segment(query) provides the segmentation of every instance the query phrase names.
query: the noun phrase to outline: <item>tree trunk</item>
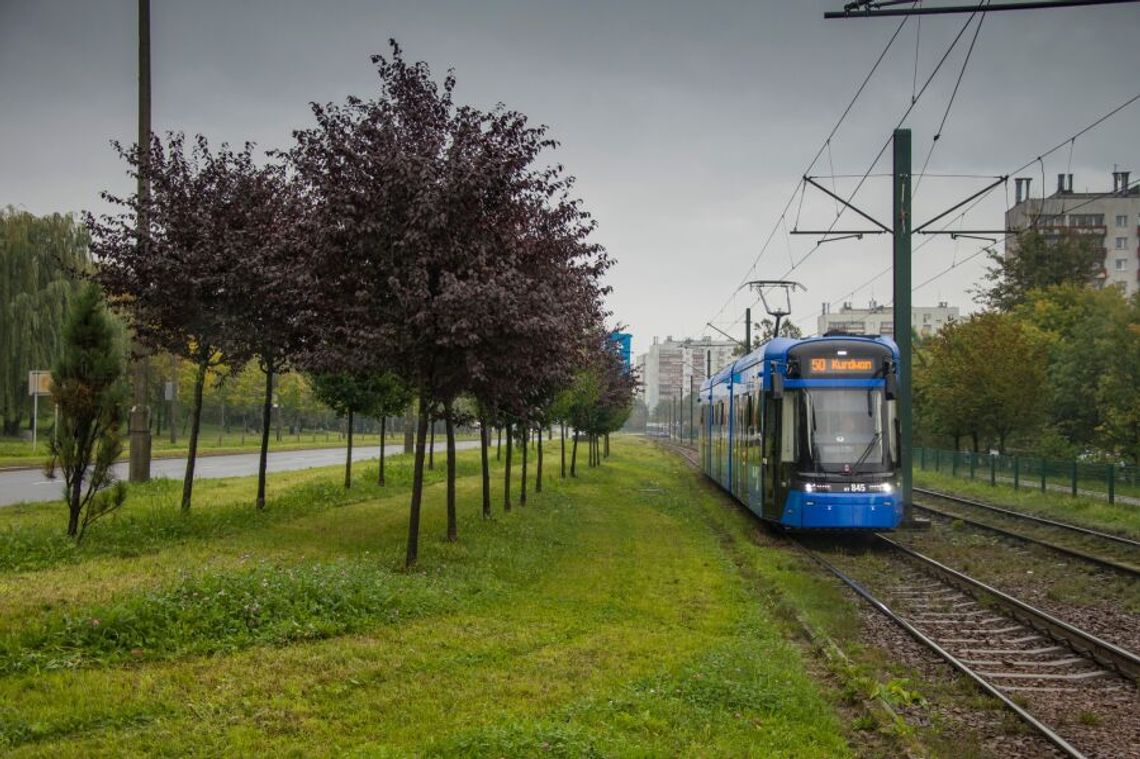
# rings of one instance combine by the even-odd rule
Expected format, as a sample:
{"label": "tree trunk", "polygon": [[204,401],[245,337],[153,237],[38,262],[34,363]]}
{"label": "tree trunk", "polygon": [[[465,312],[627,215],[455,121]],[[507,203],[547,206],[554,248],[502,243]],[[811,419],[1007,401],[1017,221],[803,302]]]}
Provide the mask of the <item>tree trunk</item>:
{"label": "tree trunk", "polygon": [[566,426],[563,421],[560,425],[561,453],[561,478],[566,478]]}
{"label": "tree trunk", "polygon": [[409,454],[413,453],[415,442],[415,427],[414,422],[416,422],[415,405],[415,400],[408,405],[405,415],[403,428],[404,440],[404,453]]}
{"label": "tree trunk", "polygon": [[380,441],[379,458],[378,481],[378,485],[385,486],[385,453],[386,431],[386,417],[382,416],[380,420]]}
{"label": "tree trunk", "polygon": [[80,506],[82,491],[83,473],[78,473],[71,484],[68,496],[69,518],[68,529],[67,533],[69,537],[77,537],[80,512]]}
{"label": "tree trunk", "polygon": [[576,462],[579,434],[577,428],[574,429],[570,472],[571,478],[576,477]]}
{"label": "tree trunk", "polygon": [[196,454],[199,435],[204,385],[207,371],[208,359],[199,362],[195,379],[193,404],[188,453],[183,488],[181,511],[186,512],[190,511]]}
{"label": "tree trunk", "polygon": [[497,445],[497,460],[502,460],[502,444],[503,430],[501,425],[496,429],[498,430]]}
{"label": "tree trunk", "polygon": [[606,432],[604,440],[604,455],[607,459],[610,455],[610,434]]}
{"label": "tree trunk", "polygon": [[483,515],[485,519],[491,519],[491,508],[490,475],[489,468],[489,456],[490,432],[487,427],[485,418],[480,418],[480,439],[482,474],[482,487]]}
{"label": "tree trunk", "polygon": [[425,448],[426,444],[428,421],[427,403],[421,402],[418,416],[413,475],[412,492],[410,507],[409,530],[405,566],[409,568],[415,565],[418,557],[418,541],[423,484]]}
{"label": "tree trunk", "polygon": [[258,510],[263,510],[265,505],[267,457],[271,421],[273,384],[273,363],[267,363],[265,373],[266,377],[265,394],[263,399],[261,440],[259,457],[257,494],[255,505]]}
{"label": "tree trunk", "polygon": [[543,450],[543,431],[540,426],[537,430],[537,452],[535,490],[536,493],[540,493],[542,489]]}
{"label": "tree trunk", "polygon": [[[170,402],[170,416],[173,421],[178,418],[178,358],[173,354],[171,354],[171,386],[172,392]],[[169,440],[172,445],[177,444],[177,425],[169,424]]]}
{"label": "tree trunk", "polygon": [[520,506],[525,506],[527,498],[527,490],[529,434],[529,426],[525,423],[519,426],[521,431],[522,461],[521,476],[520,499]]}
{"label": "tree trunk", "polygon": [[[511,425],[507,424],[507,444],[504,483],[504,510],[508,512],[511,510],[510,492],[511,476],[512,450],[512,442]],[[500,427],[500,440],[502,435],[502,430]]]}
{"label": "tree trunk", "polygon": [[345,489],[351,489],[351,478],[354,416],[353,410],[350,408],[347,415],[347,449],[345,469],[345,478],[344,485]]}
{"label": "tree trunk", "polygon": [[979,435],[977,431],[971,433],[974,454],[979,452]]}
{"label": "tree trunk", "polygon": [[457,542],[456,488],[456,455],[454,423],[451,405],[449,402],[445,407],[445,421],[447,456],[446,466],[447,470],[447,538],[449,542]]}

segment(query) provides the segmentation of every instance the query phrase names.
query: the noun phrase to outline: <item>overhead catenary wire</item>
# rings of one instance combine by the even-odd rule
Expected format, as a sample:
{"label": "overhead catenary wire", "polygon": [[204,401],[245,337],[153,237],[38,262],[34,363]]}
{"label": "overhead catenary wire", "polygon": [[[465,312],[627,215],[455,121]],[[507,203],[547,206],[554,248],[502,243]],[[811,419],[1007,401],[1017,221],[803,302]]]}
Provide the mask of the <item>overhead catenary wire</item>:
{"label": "overhead catenary wire", "polygon": [[[1070,163],[1072,147],[1077,139],[1122,111],[1140,99],[1140,93],[1129,98],[1053,147],[1003,176],[1012,176],[1066,146],[1070,145]],[[805,175],[806,177],[834,136],[902,30],[904,24],[900,24],[892,36],[824,142],[813,158]],[[745,275],[741,285],[747,281],[767,251],[781,223],[786,223],[787,212],[795,201],[796,192],[801,193],[796,218],[797,225],[806,192],[805,183],[801,180],[791,194],[783,211],[776,221]],[[979,11],[986,12],[988,0],[984,0],[974,8],[966,22],[955,37],[899,121],[899,127],[904,122],[976,16]],[[860,177],[859,182],[847,198],[847,202],[851,201],[870,176],[891,176],[887,174],[872,174],[874,169],[891,143],[888,138],[865,173],[858,175],[832,174],[830,178]],[[791,266],[780,278],[786,278],[807,261],[821,247],[818,242],[798,261],[794,261]],[[958,174],[928,174],[924,171],[922,176],[954,178],[997,178],[992,175]],[[940,131],[944,126],[969,58],[969,50],[950,102],[944,115]],[[733,300],[740,287],[738,286],[709,321],[715,321]],[[964,214],[978,205],[989,193],[987,193],[954,219],[960,219]],[[972,50],[981,26],[980,21],[970,46]],[[827,230],[833,230],[839,219],[838,215]],[[1008,207],[1008,188],[1004,183],[1006,194],[1006,206]],[[961,265],[978,254],[956,263]],[[915,248],[915,252],[927,243],[924,242]],[[880,273],[872,281],[884,275]]]}
{"label": "overhead catenary wire", "polygon": [[936,132],[933,137],[922,168],[914,185],[912,197],[917,195],[920,186],[925,175],[934,151],[943,132],[960,87],[980,33],[987,14],[983,11],[976,26],[953,89]]}
{"label": "overhead catenary wire", "polygon": [[[977,8],[962,26],[925,81],[914,100],[906,109],[896,124],[895,129],[899,128],[906,120],[937,75],[956,46],[972,22],[977,12]],[[887,139],[852,191],[847,197],[845,202],[849,204],[862,187],[871,173],[890,145],[893,139],[893,129],[892,136]],[[778,279],[785,279],[790,275],[820,248],[818,241],[804,256],[782,275]],[[829,234],[835,227],[840,217],[836,217],[826,230]],[[980,9],[986,0],[979,2],[978,9]]]}
{"label": "overhead catenary wire", "polygon": [[[1011,176],[1040,161],[1067,145],[1069,146],[1069,162],[1070,168],[1076,139],[1082,136],[1122,111],[1140,99],[1140,92],[1121,102],[1053,147],[1009,172],[1006,176]],[[850,298],[890,272],[892,267],[888,267],[845,295],[827,302],[829,307]],[[950,225],[962,219],[988,197],[993,187],[942,226],[938,231],[945,231]],[[975,253],[949,267],[920,285],[924,287],[954,269],[974,259],[987,248],[983,247]],[[1067,208],[1066,212],[1077,210],[1089,203],[1114,194],[1110,192],[1096,195],[1092,198],[1075,206]],[[934,240],[934,236],[930,236],[915,247],[912,253],[916,253],[923,247]],[[1010,233],[996,241],[993,246],[1003,244],[1015,235]],[[1005,193],[1005,207],[1009,208],[1008,183],[1002,183]],[[992,175],[976,175],[976,178],[992,178]],[[815,318],[823,313],[816,312]]]}
{"label": "overhead catenary wire", "polygon": [[[900,22],[832,128],[801,176],[809,174],[820,157],[845,120],[875,74],[907,23],[905,18]],[[736,290],[748,280],[771,243],[779,226],[779,221],[784,219],[795,199],[796,194],[801,191],[804,183],[801,179],[796,185],[777,221],[773,225],[759,251],[746,272]],[[711,318],[705,321],[713,322],[720,316],[731,302],[734,295],[730,295]],[[800,207],[802,208],[803,197],[801,193]]]}

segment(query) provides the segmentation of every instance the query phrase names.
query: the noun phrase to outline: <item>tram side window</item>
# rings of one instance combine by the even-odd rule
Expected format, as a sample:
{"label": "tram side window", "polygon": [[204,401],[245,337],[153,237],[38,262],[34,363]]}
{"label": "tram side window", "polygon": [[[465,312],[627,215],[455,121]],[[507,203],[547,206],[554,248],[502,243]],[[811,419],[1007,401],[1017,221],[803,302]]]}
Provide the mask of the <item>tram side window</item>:
{"label": "tram side window", "polygon": [[886,402],[886,428],[888,440],[888,447],[890,459],[893,464],[897,466],[899,463],[899,444],[897,424],[897,408],[895,400],[890,400]]}
{"label": "tram side window", "polygon": [[797,447],[798,437],[796,433],[798,423],[799,409],[797,394],[788,393],[782,401],[781,436],[781,462],[794,462],[798,460],[798,451]]}
{"label": "tram side window", "polygon": [[773,459],[776,453],[777,431],[777,402],[771,396],[767,396],[765,403],[765,416],[763,446],[764,455],[769,461]]}

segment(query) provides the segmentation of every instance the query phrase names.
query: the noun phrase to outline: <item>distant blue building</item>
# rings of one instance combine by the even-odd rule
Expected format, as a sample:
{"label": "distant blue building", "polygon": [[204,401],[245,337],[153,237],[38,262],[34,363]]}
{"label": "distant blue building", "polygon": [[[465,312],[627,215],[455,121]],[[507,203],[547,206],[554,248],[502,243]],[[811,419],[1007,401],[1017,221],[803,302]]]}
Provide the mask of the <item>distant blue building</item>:
{"label": "distant blue building", "polygon": [[623,332],[612,332],[609,339],[616,344],[627,374],[631,369],[632,334]]}

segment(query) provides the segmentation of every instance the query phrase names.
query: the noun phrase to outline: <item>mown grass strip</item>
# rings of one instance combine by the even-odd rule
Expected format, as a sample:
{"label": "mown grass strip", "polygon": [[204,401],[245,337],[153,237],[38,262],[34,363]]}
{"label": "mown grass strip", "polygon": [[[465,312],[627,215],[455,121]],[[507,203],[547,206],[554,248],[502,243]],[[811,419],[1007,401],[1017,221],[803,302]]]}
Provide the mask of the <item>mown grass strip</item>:
{"label": "mown grass strip", "polygon": [[[204,549],[231,555],[217,572],[206,565],[177,582],[132,578],[106,601],[93,604],[77,598],[47,612],[24,606],[22,635],[40,625],[90,657],[75,668],[12,672],[0,678],[0,743],[17,756],[291,753],[303,755],[805,756],[824,757],[849,755],[839,722],[792,645],[747,588],[730,558],[704,524],[694,500],[715,498],[665,456],[633,441],[614,441],[615,457],[573,481],[552,480],[524,507],[485,523],[478,513],[478,477],[460,481],[460,544],[428,536],[417,572],[399,573],[385,557],[398,555],[407,516],[402,498],[361,502],[265,524],[209,542],[175,540],[152,557],[124,558],[121,573],[145,572],[156,561],[202,561]],[[425,499],[425,536],[443,535],[443,488],[432,486]],[[231,631],[207,656],[180,641],[197,641],[214,624]],[[167,655],[132,655],[127,635],[104,637],[111,628],[149,636],[151,649]],[[289,622],[309,614],[319,639],[293,635]],[[85,618],[117,608],[132,612],[93,626]],[[248,606],[278,604],[251,628]],[[354,619],[339,633],[316,622]],[[269,572],[281,586],[266,597],[264,591]],[[26,584],[59,569],[23,574]],[[277,563],[261,563],[258,555],[278,555]]]}

